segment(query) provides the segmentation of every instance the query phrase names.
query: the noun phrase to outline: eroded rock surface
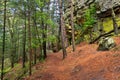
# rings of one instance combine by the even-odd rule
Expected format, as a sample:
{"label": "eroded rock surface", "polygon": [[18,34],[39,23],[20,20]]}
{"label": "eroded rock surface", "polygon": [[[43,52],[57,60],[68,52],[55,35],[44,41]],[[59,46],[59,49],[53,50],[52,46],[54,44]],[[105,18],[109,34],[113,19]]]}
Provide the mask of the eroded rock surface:
{"label": "eroded rock surface", "polygon": [[115,43],[114,39],[110,37],[104,37],[100,39],[99,44],[98,50],[109,50],[114,47],[115,47],[116,44]]}
{"label": "eroded rock surface", "polygon": [[[107,17],[111,15],[110,8],[113,7],[115,11],[115,13],[120,13],[120,0],[73,0],[74,10],[74,15],[77,16],[75,15],[80,15],[84,14],[84,9],[89,8],[87,7],[93,3],[96,3],[97,4],[97,8],[98,8],[96,12],[97,13],[99,17]],[[68,18],[70,15],[70,7],[68,7],[71,5],[68,5],[68,6],[65,10],[65,14],[66,12],[65,17],[66,18]]]}

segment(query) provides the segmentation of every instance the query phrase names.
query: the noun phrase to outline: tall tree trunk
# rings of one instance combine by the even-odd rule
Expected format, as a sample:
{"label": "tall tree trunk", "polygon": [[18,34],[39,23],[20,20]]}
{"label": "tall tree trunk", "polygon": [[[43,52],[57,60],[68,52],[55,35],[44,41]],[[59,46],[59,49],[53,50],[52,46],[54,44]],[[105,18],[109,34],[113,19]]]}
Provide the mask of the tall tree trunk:
{"label": "tall tree trunk", "polygon": [[[37,35],[36,28],[37,27],[36,20],[37,16],[36,18],[36,8],[35,6],[34,18],[33,16],[34,23],[33,21],[34,25],[34,32],[33,36],[35,37],[32,38],[37,39]],[[36,47],[33,49],[34,53],[34,63],[35,65],[37,60]],[[37,44],[35,40],[35,46]]]}
{"label": "tall tree trunk", "polygon": [[63,29],[64,40],[65,44],[65,48],[67,48],[69,45],[66,33],[65,23],[63,13],[64,15],[65,9],[65,1],[63,0],[61,0],[62,4],[61,2],[62,11],[62,15],[63,25],[64,26]]}
{"label": "tall tree trunk", "polygon": [[43,45],[42,43],[43,47],[43,49],[44,57],[43,55],[44,59],[47,58],[46,47],[46,37],[47,39],[46,34],[47,24],[46,26],[42,20],[42,25],[43,35],[42,33],[43,41]]}
{"label": "tall tree trunk", "polygon": [[2,52],[2,61],[1,74],[1,80],[3,80],[4,70],[4,59],[5,47],[5,32],[6,20],[6,0],[4,0],[4,19],[3,32],[3,39]]}
{"label": "tall tree trunk", "polygon": [[63,1],[59,0],[59,4],[60,14],[60,21],[61,33],[62,46],[63,52],[63,60],[67,55],[65,44],[67,43],[64,43],[65,39],[64,31],[65,29],[63,28],[65,28],[63,16],[62,3],[62,2]]}
{"label": "tall tree trunk", "polygon": [[26,5],[25,8],[25,19],[24,28],[23,33],[24,31],[23,42],[23,56],[22,54],[23,58],[22,61],[23,59],[22,67],[25,68],[26,56],[26,46],[25,48],[26,44],[26,25],[27,27],[26,22]]}
{"label": "tall tree trunk", "polygon": [[74,28],[74,24],[73,20],[74,18],[73,13],[74,11],[73,4],[72,0],[70,0],[71,10],[71,20],[70,21],[72,29],[72,47],[74,52],[75,50],[75,41]]}
{"label": "tall tree trunk", "polygon": [[30,20],[30,0],[28,0],[28,37],[29,49],[29,75],[33,74],[32,73],[32,67],[31,69],[32,65],[32,53],[31,40],[31,33]]}
{"label": "tall tree trunk", "polygon": [[118,27],[115,17],[114,9],[112,8],[111,7],[112,14],[113,26],[115,35],[118,35]]}
{"label": "tall tree trunk", "polygon": [[[47,58],[46,47],[46,40],[47,36],[46,29],[47,31],[47,26],[48,25],[44,24],[44,19],[42,17],[42,28],[43,32],[42,32],[43,44],[42,42],[43,54],[44,54],[43,57],[44,59]],[[43,12],[43,8],[41,8],[42,13]],[[45,1],[44,2],[45,4]]]}

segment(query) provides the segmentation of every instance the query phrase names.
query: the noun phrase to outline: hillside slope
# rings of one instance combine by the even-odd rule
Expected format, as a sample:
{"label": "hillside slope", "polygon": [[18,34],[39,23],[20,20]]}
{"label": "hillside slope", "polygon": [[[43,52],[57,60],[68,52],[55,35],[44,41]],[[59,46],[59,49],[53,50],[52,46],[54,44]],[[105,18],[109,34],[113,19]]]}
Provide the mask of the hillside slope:
{"label": "hillside slope", "polygon": [[[36,72],[34,72],[32,76],[26,78],[25,80],[120,80],[120,49],[118,47],[114,49],[110,51],[97,51],[97,44],[93,44],[91,45],[86,43],[82,43],[76,46],[76,51],[74,52],[71,51],[71,47],[70,47],[67,49],[68,53],[68,55],[66,59],[64,60],[62,60],[62,52],[54,53],[48,55],[48,57],[44,63],[40,63],[35,66]],[[120,37],[115,37],[117,38],[114,38],[118,46],[120,45]]]}

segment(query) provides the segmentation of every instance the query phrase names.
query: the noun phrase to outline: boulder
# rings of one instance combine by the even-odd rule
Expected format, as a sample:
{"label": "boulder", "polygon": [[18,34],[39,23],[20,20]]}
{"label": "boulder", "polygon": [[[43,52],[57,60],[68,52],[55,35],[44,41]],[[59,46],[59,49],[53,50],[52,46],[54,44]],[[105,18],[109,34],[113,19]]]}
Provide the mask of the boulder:
{"label": "boulder", "polygon": [[114,47],[115,47],[116,44],[115,43],[114,39],[110,37],[102,37],[99,41],[99,45],[98,50],[103,50],[101,51],[109,50]]}

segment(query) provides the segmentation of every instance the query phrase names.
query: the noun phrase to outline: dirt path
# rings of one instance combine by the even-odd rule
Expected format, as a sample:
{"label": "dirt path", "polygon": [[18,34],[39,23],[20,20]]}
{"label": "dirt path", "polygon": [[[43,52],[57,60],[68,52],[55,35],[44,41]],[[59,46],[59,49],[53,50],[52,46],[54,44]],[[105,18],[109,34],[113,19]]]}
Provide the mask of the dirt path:
{"label": "dirt path", "polygon": [[[64,60],[62,60],[62,54],[61,52],[57,53],[49,54],[47,59],[46,60],[43,64],[40,63],[35,66],[36,70],[37,70],[31,77],[27,77],[26,80],[120,80],[120,52],[119,48],[117,51],[111,50],[113,51],[107,51],[101,52],[103,51],[97,51],[97,47],[99,47],[95,44],[90,45],[85,43],[82,43],[76,46],[76,51],[74,52],[72,52],[70,47],[67,49],[68,53],[68,55],[66,59]],[[120,37],[118,37],[116,38],[115,39],[118,46],[120,43]],[[40,66],[44,66],[42,68],[42,70]]]}

